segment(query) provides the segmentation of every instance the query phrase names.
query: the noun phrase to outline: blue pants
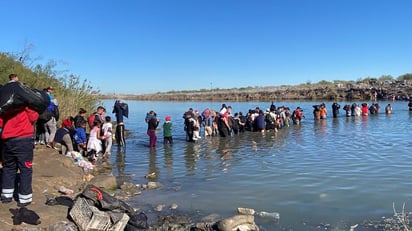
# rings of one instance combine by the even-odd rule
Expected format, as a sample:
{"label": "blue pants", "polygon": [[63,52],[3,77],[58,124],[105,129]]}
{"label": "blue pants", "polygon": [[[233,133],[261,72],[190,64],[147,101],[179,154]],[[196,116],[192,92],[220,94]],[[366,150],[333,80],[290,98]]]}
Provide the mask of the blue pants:
{"label": "blue pants", "polygon": [[[18,198],[20,203],[27,203],[32,202],[32,170],[33,152],[34,144],[32,136],[27,138],[15,138],[7,139],[3,141],[3,148],[4,152],[3,157],[2,182],[2,191],[1,195],[2,199],[12,199],[14,194],[15,186],[17,187]],[[18,170],[20,171],[20,175],[17,179],[17,175]]]}

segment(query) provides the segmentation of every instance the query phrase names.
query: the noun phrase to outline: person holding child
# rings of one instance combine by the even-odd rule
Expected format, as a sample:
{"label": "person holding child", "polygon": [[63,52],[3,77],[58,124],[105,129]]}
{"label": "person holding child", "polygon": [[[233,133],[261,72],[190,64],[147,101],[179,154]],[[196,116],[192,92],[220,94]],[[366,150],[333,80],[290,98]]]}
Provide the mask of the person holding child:
{"label": "person holding child", "polygon": [[149,146],[150,148],[154,148],[156,146],[157,138],[156,134],[156,130],[159,124],[159,120],[157,119],[156,114],[154,111],[150,111],[146,116],[146,119],[145,119],[148,125],[147,134],[149,137]]}

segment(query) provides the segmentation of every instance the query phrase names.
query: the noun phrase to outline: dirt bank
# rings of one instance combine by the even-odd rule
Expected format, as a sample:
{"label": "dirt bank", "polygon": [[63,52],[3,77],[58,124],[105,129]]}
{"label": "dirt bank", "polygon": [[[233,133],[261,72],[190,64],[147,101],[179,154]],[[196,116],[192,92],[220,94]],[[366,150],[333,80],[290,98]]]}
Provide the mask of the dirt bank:
{"label": "dirt bank", "polygon": [[1,230],[24,230],[28,228],[40,228],[46,230],[49,226],[57,223],[61,221],[68,221],[67,217],[68,207],[59,205],[53,206],[49,206],[45,204],[46,200],[46,196],[60,196],[59,189],[62,186],[71,189],[76,193],[80,192],[80,189],[83,182],[83,170],[79,167],[73,164],[72,159],[59,154],[55,149],[48,148],[44,145],[37,145],[34,152],[33,171],[33,203],[26,207],[27,209],[32,210],[40,216],[41,224],[37,225],[30,225],[23,223],[19,225],[13,225],[13,215],[9,209],[18,209],[17,205],[14,201],[8,204],[0,204],[0,224]]}

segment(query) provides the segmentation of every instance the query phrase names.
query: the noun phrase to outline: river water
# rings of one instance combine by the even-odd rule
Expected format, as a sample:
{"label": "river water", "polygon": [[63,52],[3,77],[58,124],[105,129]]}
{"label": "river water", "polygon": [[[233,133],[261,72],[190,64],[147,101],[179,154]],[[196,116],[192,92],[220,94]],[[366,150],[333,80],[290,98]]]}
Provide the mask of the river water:
{"label": "river water", "polygon": [[[293,109],[300,105],[306,117],[300,125],[292,125],[277,132],[257,133],[248,132],[228,138],[212,137],[202,138],[197,144],[185,142],[182,114],[190,107],[201,111],[206,108],[219,110],[222,102],[158,102],[128,101],[129,109],[129,118],[125,120],[126,128],[132,133],[127,139],[127,146],[124,152],[113,147],[112,160],[115,164],[114,175],[130,177],[132,183],[141,184],[148,183],[144,176],[155,171],[158,176],[155,180],[163,185],[161,189],[153,191],[144,191],[130,202],[137,204],[145,203],[151,205],[165,204],[167,209],[173,202],[179,205],[177,212],[197,215],[201,217],[211,214],[218,214],[223,217],[235,216],[237,207],[253,208],[257,211],[280,212],[280,221],[274,222],[257,218],[255,220],[262,230],[316,230],[323,225],[330,225],[336,230],[349,230],[348,226],[357,224],[367,219],[379,219],[383,216],[389,217],[393,215],[393,203],[398,211],[402,211],[402,204],[406,203],[405,210],[411,211],[412,183],[412,159],[411,146],[412,114],[408,111],[407,102],[379,102],[381,109],[380,114],[363,117],[345,117],[342,108],[338,118],[331,118],[331,102],[325,102],[329,113],[327,120],[315,121],[312,114],[312,105],[322,102],[275,102],[276,106],[284,105]],[[147,125],[144,120],[146,113],[154,109],[163,124],[165,115],[171,115],[173,126],[174,145],[170,147],[163,145],[162,129],[157,132],[158,140],[156,149],[148,149]],[[223,102],[232,106],[234,112],[245,112],[258,106],[265,109],[271,104],[267,102]],[[115,100],[102,101],[112,118],[111,109]],[[384,114],[384,108],[387,103],[393,105],[393,114],[389,115]],[[340,102],[341,109],[346,102]]]}

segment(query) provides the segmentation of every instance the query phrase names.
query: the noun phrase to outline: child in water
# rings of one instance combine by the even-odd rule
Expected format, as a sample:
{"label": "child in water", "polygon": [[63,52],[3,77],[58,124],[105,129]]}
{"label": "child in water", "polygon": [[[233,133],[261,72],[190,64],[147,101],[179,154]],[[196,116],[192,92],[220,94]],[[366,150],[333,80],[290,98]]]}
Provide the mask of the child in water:
{"label": "child in water", "polygon": [[103,159],[106,160],[110,158],[111,150],[113,139],[113,133],[112,131],[113,127],[110,116],[106,116],[105,118],[105,122],[102,127],[103,132],[103,136],[102,139],[104,142],[104,150]]}
{"label": "child in water", "polygon": [[163,125],[163,132],[164,140],[164,144],[168,144],[172,145],[173,143],[172,130],[173,126],[171,120],[171,115],[170,117],[169,115],[165,117],[165,121]]}

